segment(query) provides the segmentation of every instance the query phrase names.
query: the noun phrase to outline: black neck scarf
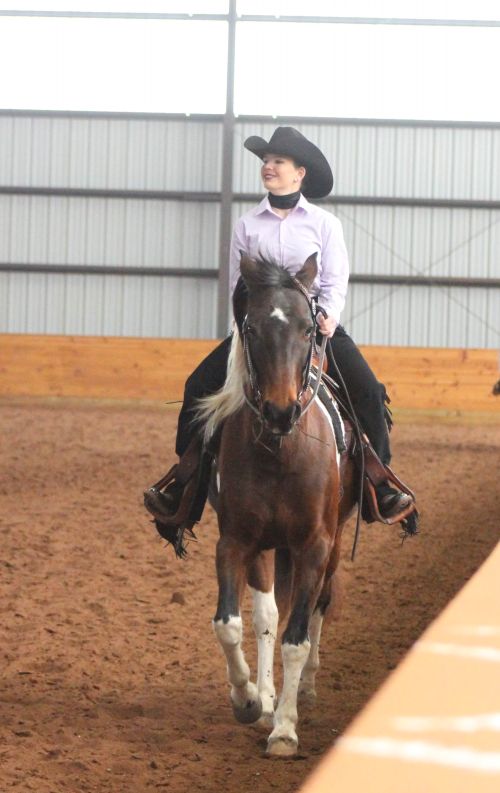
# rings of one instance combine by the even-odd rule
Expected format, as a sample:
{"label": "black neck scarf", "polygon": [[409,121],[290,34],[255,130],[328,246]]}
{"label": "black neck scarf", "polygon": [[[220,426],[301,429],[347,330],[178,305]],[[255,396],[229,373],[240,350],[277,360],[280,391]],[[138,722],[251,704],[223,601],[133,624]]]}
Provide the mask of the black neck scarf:
{"label": "black neck scarf", "polygon": [[268,197],[270,205],[274,208],[285,209],[290,209],[296,206],[299,200],[301,193],[299,191],[286,195],[275,195],[271,193],[268,193]]}

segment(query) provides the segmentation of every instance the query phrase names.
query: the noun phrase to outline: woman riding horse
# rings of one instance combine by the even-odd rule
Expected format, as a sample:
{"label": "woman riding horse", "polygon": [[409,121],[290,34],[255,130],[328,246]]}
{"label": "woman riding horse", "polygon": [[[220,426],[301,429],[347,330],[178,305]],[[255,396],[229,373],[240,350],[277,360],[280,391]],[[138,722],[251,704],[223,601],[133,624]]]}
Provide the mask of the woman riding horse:
{"label": "woman riding horse", "polygon": [[[311,254],[316,254],[317,274],[309,289],[312,294],[327,314],[318,318],[320,332],[329,338],[336,363],[348,390],[359,422],[383,464],[389,464],[391,457],[388,431],[385,418],[386,387],[379,383],[358,348],[339,322],[345,302],[348,280],[348,259],[340,221],[331,213],[311,203],[306,199],[327,197],[333,186],[333,175],[327,160],[317,146],[292,127],[278,127],[268,141],[253,135],[244,142],[245,147],[262,160],[261,173],[262,182],[268,193],[257,207],[248,212],[237,221],[232,237],[230,257],[230,279],[233,292],[240,276],[240,263],[242,255],[275,262],[294,276]],[[182,457],[201,429],[194,419],[199,400],[219,390],[224,384],[231,341],[229,336],[199,365],[186,382],[183,406],[179,416],[176,445],[177,454]],[[412,502],[411,496],[391,487],[386,480],[376,486],[376,496],[380,515],[387,520],[403,512]],[[164,529],[176,514],[181,500],[185,482],[173,480],[164,492],[155,494],[155,513],[160,512]],[[328,373],[336,380],[336,374],[329,363]]]}

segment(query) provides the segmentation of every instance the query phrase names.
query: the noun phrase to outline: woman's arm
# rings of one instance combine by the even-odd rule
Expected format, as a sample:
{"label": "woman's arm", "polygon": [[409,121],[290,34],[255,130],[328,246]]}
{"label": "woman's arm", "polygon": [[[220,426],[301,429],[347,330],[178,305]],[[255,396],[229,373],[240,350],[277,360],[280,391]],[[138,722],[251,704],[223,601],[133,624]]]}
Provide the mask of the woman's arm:
{"label": "woman's arm", "polygon": [[328,217],[325,221],[322,243],[319,303],[327,312],[332,321],[324,326],[319,322],[322,333],[326,330],[328,335],[333,332],[340,319],[341,313],[344,307],[347,292],[349,273],[348,257],[340,221],[328,212]]}

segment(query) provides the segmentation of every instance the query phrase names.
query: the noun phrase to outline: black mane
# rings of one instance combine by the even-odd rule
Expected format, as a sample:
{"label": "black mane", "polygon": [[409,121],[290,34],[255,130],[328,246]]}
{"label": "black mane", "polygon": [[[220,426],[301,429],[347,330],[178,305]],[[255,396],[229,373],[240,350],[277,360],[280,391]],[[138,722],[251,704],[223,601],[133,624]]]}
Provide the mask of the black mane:
{"label": "black mane", "polygon": [[240,275],[233,294],[233,315],[238,327],[240,334],[242,330],[242,325],[247,312],[248,290],[254,288],[296,288],[293,278],[289,272],[274,262],[261,259],[256,259],[259,267],[252,273],[250,277],[244,278]]}
{"label": "black mane", "polygon": [[259,266],[253,273],[245,278],[248,288],[296,288],[294,282],[293,278],[289,272],[274,261],[260,258],[255,260]]}

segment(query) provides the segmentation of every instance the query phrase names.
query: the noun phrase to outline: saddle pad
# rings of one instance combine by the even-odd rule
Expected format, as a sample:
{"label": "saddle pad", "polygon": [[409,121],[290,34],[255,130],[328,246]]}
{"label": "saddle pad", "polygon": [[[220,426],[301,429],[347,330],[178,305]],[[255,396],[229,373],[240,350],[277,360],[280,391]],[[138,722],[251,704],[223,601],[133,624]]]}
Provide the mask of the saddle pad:
{"label": "saddle pad", "polygon": [[[326,410],[332,422],[338,451],[341,454],[347,450],[344,424],[341,416],[339,410],[337,403],[328,388],[322,380],[320,384],[317,396]],[[312,372],[311,379],[311,384],[314,389],[318,372]]]}

